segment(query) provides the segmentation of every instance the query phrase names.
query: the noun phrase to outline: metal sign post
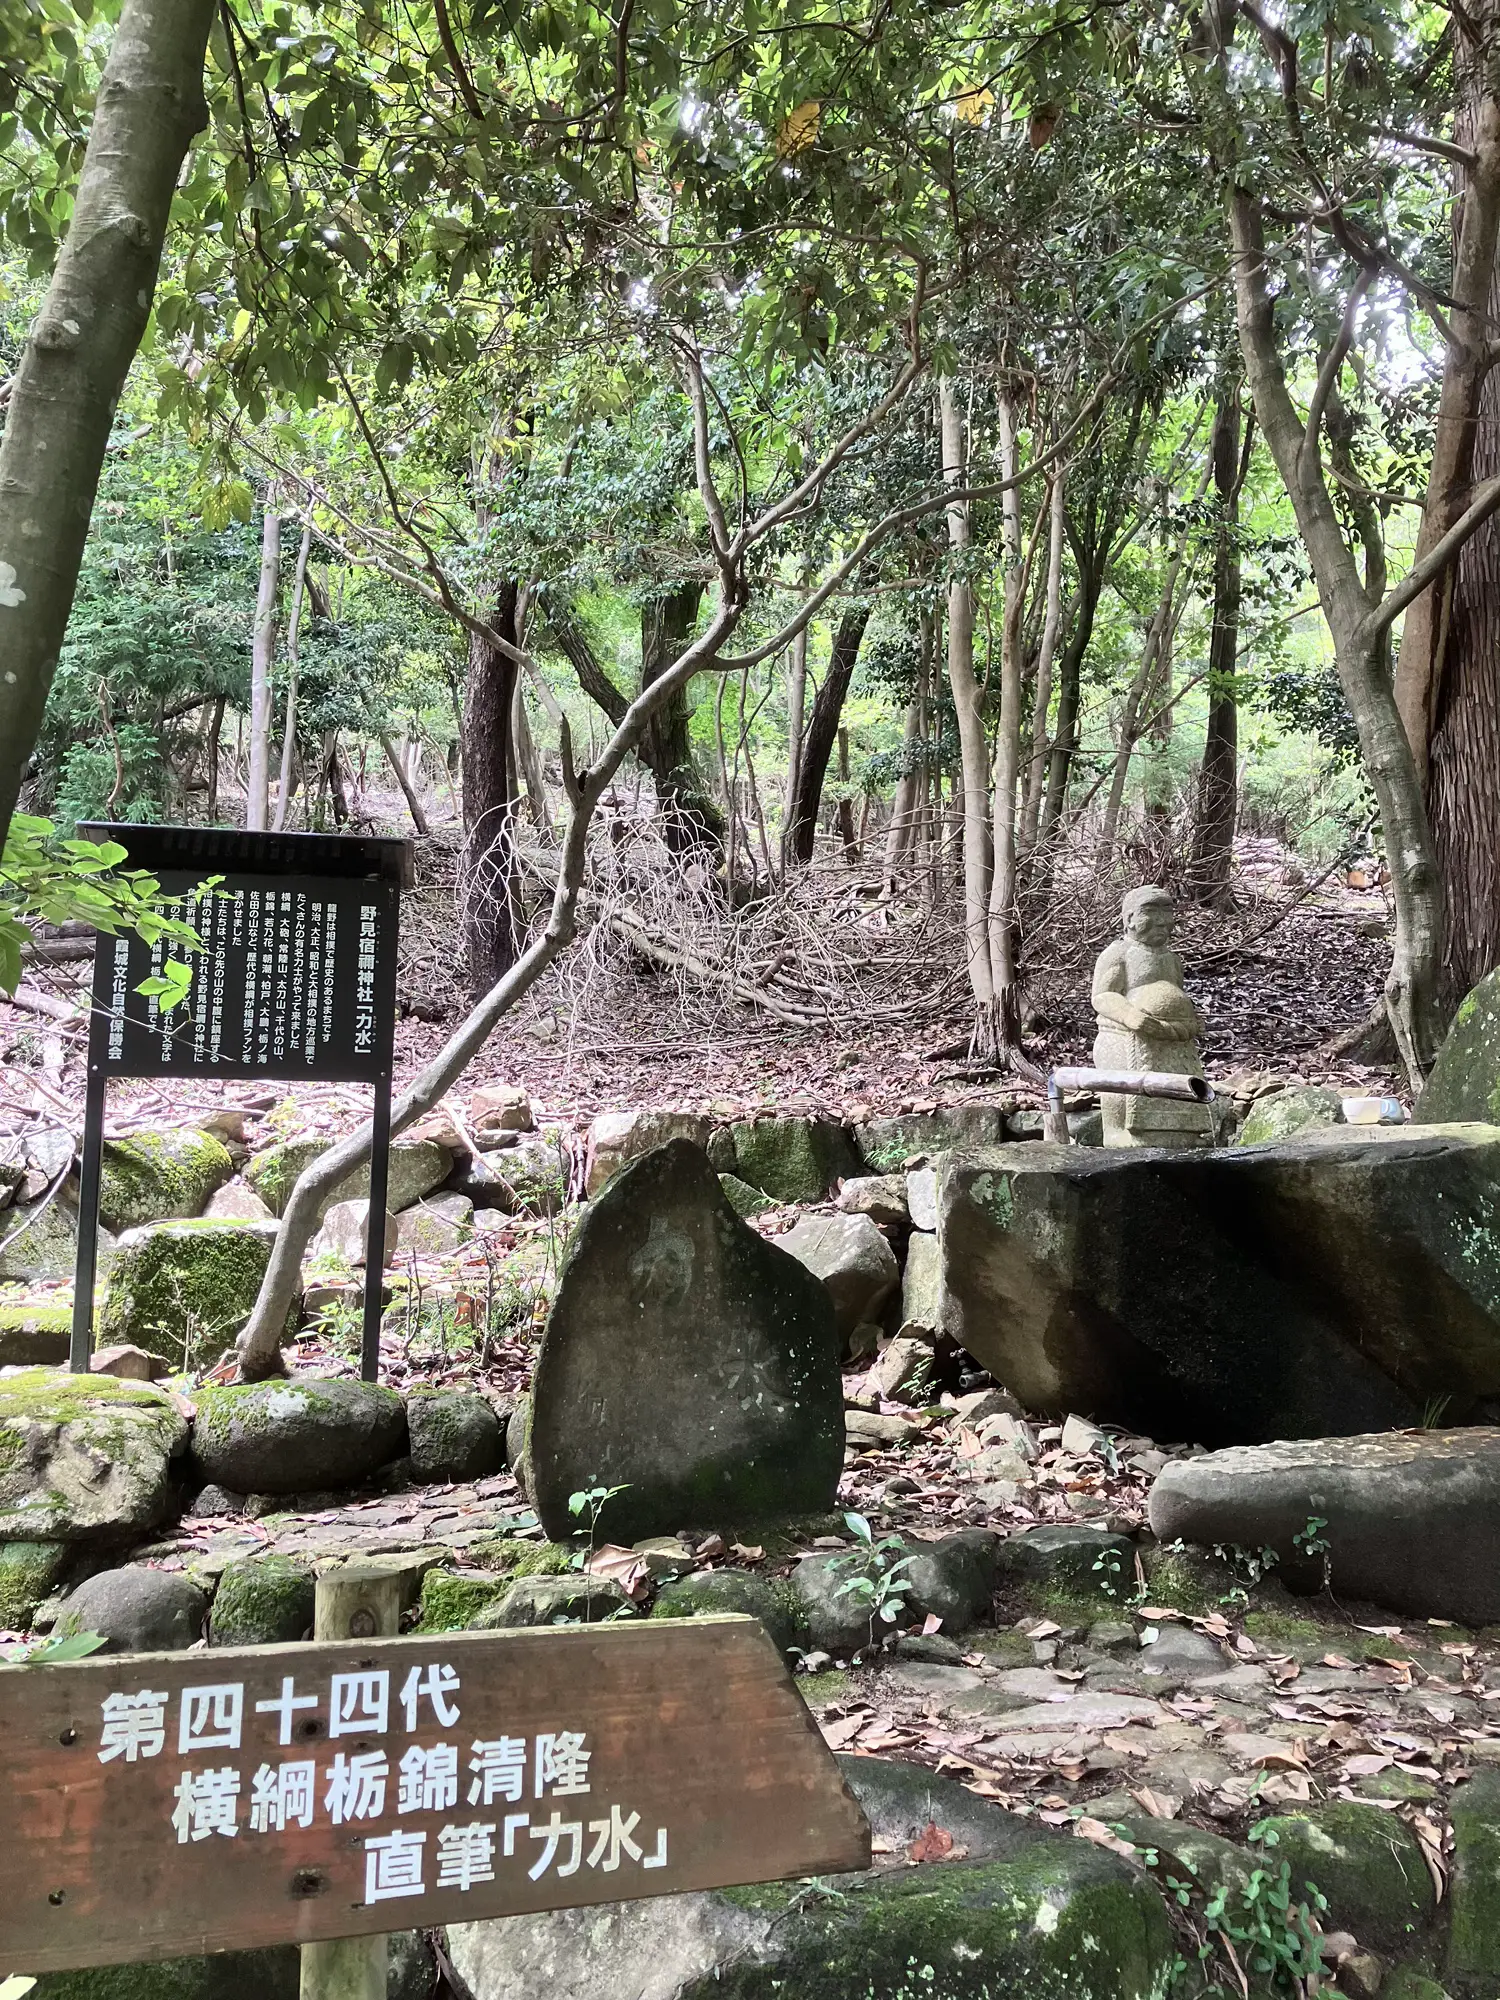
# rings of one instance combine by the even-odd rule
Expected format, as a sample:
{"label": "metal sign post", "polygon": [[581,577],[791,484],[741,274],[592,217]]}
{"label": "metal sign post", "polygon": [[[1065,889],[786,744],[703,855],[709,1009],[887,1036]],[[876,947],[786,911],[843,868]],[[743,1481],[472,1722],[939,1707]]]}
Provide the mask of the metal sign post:
{"label": "metal sign post", "polygon": [[[0,1972],[30,1973],[341,1938],[862,1868],[870,1864],[870,1829],[769,1637],[754,1619],[723,1617],[402,1638],[346,1636],[335,1642],[89,1659],[45,1668],[0,1667]],[[359,1635],[379,1622],[356,1604],[340,1628]]]}
{"label": "metal sign post", "polygon": [[362,1355],[363,1378],[377,1379],[384,1260],[400,889],[411,881],[410,843],[396,839],[104,824],[79,827],[85,839],[116,842],[128,851],[124,866],[149,869],[169,895],[190,895],[215,877],[218,883],[188,915],[203,940],[187,1001],[167,1014],[135,988],[160,972],[171,945],[150,946],[134,934],[99,935],[95,950],[71,1349],[72,1370],[87,1373],[92,1349],[105,1097],[109,1078],[118,1076],[369,1082],[374,1092]]}

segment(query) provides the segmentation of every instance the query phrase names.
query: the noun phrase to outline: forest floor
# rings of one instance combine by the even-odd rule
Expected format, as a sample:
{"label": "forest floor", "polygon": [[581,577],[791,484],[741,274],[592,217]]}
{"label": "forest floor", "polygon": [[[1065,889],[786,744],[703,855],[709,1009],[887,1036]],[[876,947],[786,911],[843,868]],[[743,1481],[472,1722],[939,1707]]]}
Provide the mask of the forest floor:
{"label": "forest floor", "polygon": [[[620,898],[600,897],[593,929],[496,1029],[456,1093],[501,1081],[527,1088],[542,1122],[582,1127],[601,1110],[714,1107],[720,1117],[766,1109],[814,1108],[849,1119],[1000,1097],[1039,1105],[1041,1096],[1009,1076],[973,1073],[962,1056],[970,1026],[956,912],[878,906],[878,881],[835,863],[819,868],[803,890],[727,923],[704,919],[702,905],[658,903],[653,927],[738,971],[758,954],[777,968],[760,989],[809,1013],[807,1022],[778,1018],[714,982],[645,960],[609,929]],[[1350,1094],[1407,1095],[1396,1070],[1329,1054],[1327,1044],[1371,1014],[1388,968],[1392,914],[1385,891],[1352,870],[1310,883],[1287,851],[1268,839],[1241,840],[1232,907],[1180,911],[1176,940],[1204,1021],[1204,1066],[1215,1084],[1244,1092],[1252,1082],[1328,1083]],[[1077,880],[1063,885],[1036,926],[1024,970],[1027,1051],[1040,1066],[1090,1061],[1094,1024],[1087,996],[1093,957],[1116,931],[1116,895]],[[419,864],[419,887],[406,898],[396,1046],[398,1089],[432,1056],[461,1017],[450,851],[439,841]],[[55,1108],[81,1116],[85,1039],[81,1029],[0,1002],[0,1114],[35,1088]],[[161,1089],[141,1081],[111,1087],[112,1126],[265,1098],[264,1089],[202,1080]],[[363,1115],[363,1091],[312,1085],[292,1094],[310,1129],[335,1129]],[[85,967],[67,964],[27,970],[26,985],[76,1005],[84,1001]],[[278,1122],[301,1124],[291,1105]]]}

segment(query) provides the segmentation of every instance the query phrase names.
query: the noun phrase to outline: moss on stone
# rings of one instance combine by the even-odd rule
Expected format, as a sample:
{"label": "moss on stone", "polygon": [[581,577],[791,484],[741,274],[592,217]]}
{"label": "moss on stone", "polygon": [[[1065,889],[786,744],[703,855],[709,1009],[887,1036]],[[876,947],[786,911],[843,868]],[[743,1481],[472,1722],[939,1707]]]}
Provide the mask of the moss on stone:
{"label": "moss on stone", "polygon": [[1450,1983],[1466,1994],[1491,1996],[1500,1991],[1500,1772],[1486,1769],[1455,1790],[1450,1807],[1454,1844],[1448,1971]]}
{"label": "moss on stone", "polygon": [[1316,1643],[1324,1637],[1324,1629],[1315,1621],[1279,1612],[1252,1610],[1246,1612],[1242,1621],[1245,1632],[1258,1641],[1294,1643]]}
{"label": "moss on stone", "polygon": [[215,1361],[247,1321],[270,1258],[275,1232],[273,1225],[203,1218],[161,1223],[129,1232],[122,1238],[106,1285],[99,1321],[99,1343],[131,1342],[163,1353],[178,1367],[191,1368]]}
{"label": "moss on stone", "polygon": [[772,2000],[772,1996],[795,1996],[795,2000],[1160,2000],[1174,1955],[1164,1903],[1148,1881],[1083,1843],[1041,1842],[1025,1854],[1004,1862],[933,1867],[839,1883],[837,1895],[807,1893],[781,1906],[777,1892],[749,1892],[755,1908],[779,1916],[772,1946],[758,1962],[747,1955],[687,1983],[680,2000]]}
{"label": "moss on stone", "polygon": [[1336,1801],[1298,1809],[1260,1823],[1257,1840],[1289,1865],[1293,1894],[1301,1895],[1310,1881],[1328,1898],[1331,1926],[1351,1931],[1361,1942],[1388,1950],[1407,1944],[1432,1918],[1436,1905],[1431,1879],[1415,1836],[1398,1816],[1370,1803]]}
{"label": "moss on stone", "polygon": [[[74,1376],[54,1370],[35,1368],[0,1380],[0,1540],[67,1541],[154,1525],[165,1505],[167,1461],[186,1443],[187,1425],[167,1395],[153,1386],[100,1375]],[[87,1474],[78,1456],[79,1446],[87,1452]],[[66,1468],[54,1484],[53,1467]],[[86,1434],[75,1442],[74,1429]]]}
{"label": "moss on stone", "polygon": [[480,1577],[459,1575],[448,1569],[435,1568],[428,1571],[422,1582],[420,1632],[431,1633],[465,1629],[478,1614],[505,1593],[511,1579],[489,1574]]}
{"label": "moss on stone", "polygon": [[60,1366],[67,1360],[71,1328],[71,1308],[63,1306],[20,1303],[0,1303],[0,1366]]}
{"label": "moss on stone", "polygon": [[1244,1602],[1258,1575],[1254,1561],[1239,1562],[1226,1555],[1179,1543],[1144,1547],[1140,1556],[1150,1603],[1174,1609],[1188,1616],[1206,1616]]}
{"label": "moss on stone", "polygon": [[105,1226],[116,1232],[154,1221],[199,1216],[212,1194],[234,1176],[233,1162],[223,1143],[211,1133],[188,1128],[136,1133],[104,1144],[101,1171],[100,1216]]}
{"label": "moss on stone", "polygon": [[799,1677],[796,1686],[809,1707],[816,1709],[844,1700],[850,1691],[850,1676],[846,1671],[834,1669]]}
{"label": "moss on stone", "polygon": [[221,1575],[210,1615],[211,1644],[218,1646],[240,1646],[291,1643],[302,1639],[314,1622],[315,1576],[305,1562],[275,1553],[247,1558],[228,1564]]}
{"label": "moss on stone", "polygon": [[495,1574],[512,1577],[565,1574],[576,1567],[578,1551],[565,1544],[496,1536],[479,1539],[465,1550],[466,1560]]}
{"label": "moss on stone", "polygon": [[774,1206],[771,1200],[759,1190],[733,1173],[721,1173],[719,1177],[721,1187],[730,1204],[743,1220],[767,1211]]}
{"label": "moss on stone", "polygon": [[796,1117],[770,1119],[736,1124],[733,1131],[737,1175],[742,1181],[779,1201],[814,1201],[822,1199],[835,1179],[859,1174],[862,1165],[849,1135],[842,1126],[826,1119]]}
{"label": "moss on stone", "polygon": [[69,1306],[20,1302],[0,1301],[0,1337],[11,1330],[36,1331],[65,1335],[70,1335],[72,1314]]}
{"label": "moss on stone", "polygon": [[1309,1128],[1330,1126],[1343,1123],[1342,1101],[1338,1092],[1317,1086],[1277,1091],[1257,1100],[1248,1114],[1238,1136],[1237,1143],[1242,1146],[1281,1141]]}
{"label": "moss on stone", "polygon": [[808,1638],[806,1609],[788,1580],[728,1570],[688,1574],[663,1587],[651,1611],[652,1618],[686,1618],[735,1613],[757,1618],[783,1655],[806,1648]]}
{"label": "moss on stone", "polygon": [[66,1544],[17,1541],[0,1543],[0,1631],[27,1631],[37,1606],[52,1592],[67,1566],[71,1553]]}

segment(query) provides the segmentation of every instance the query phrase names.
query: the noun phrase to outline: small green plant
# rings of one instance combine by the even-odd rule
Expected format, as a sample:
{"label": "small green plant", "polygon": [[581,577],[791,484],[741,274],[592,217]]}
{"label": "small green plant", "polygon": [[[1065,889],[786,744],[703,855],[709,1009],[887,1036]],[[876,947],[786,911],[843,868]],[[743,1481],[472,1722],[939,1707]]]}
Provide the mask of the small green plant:
{"label": "small green plant", "polygon": [[[1320,1920],[1329,1905],[1314,1883],[1307,1883],[1305,1900],[1293,1897],[1288,1863],[1257,1865],[1244,1883],[1223,1882],[1208,1893],[1190,1859],[1174,1855],[1173,1866],[1186,1872],[1164,1874],[1165,1890],[1200,1935],[1198,1967],[1213,1978],[1213,1960],[1226,1964],[1212,1988],[1217,1992],[1221,1978],[1227,1989],[1241,1994],[1248,1989],[1295,2000],[1314,1990],[1323,1971]],[[1276,1844],[1275,1828],[1264,1820],[1251,1830],[1250,1841],[1270,1848]],[[1137,1859],[1150,1870],[1161,1868],[1163,1856],[1155,1846],[1137,1849]],[[1188,1970],[1186,1963],[1179,1963],[1177,1977]]]}
{"label": "small green plant", "polygon": [[598,1485],[592,1488],[573,1492],[568,1499],[569,1514],[576,1520],[587,1515],[588,1549],[575,1557],[575,1567],[586,1570],[595,1552],[599,1518],[609,1501],[628,1490],[628,1483],[614,1486]]}
{"label": "small green plant", "polygon": [[1321,1557],[1323,1587],[1325,1591],[1331,1589],[1331,1544],[1321,1532],[1329,1525],[1326,1517],[1309,1516],[1303,1528],[1293,1535],[1293,1544],[1304,1557]]}
{"label": "small green plant", "polygon": [[1451,1392],[1429,1396],[1425,1403],[1420,1421],[1421,1429],[1435,1429],[1442,1426],[1448,1409],[1452,1401]]}
{"label": "small green plant", "polygon": [[1091,1566],[1092,1572],[1103,1579],[1099,1586],[1100,1594],[1112,1599],[1120,1596],[1120,1578],[1123,1565],[1120,1554],[1116,1550],[1104,1549],[1095,1559]]}
{"label": "small green plant", "polygon": [[842,1517],[856,1541],[856,1549],[832,1559],[833,1568],[853,1568],[853,1573],[839,1587],[837,1595],[853,1597],[868,1616],[870,1636],[873,1641],[877,1621],[893,1626],[904,1610],[911,1585],[905,1573],[912,1559],[904,1554],[901,1538],[894,1534],[876,1538],[867,1518],[851,1510]]}
{"label": "small green plant", "polygon": [[[3,1656],[7,1663],[27,1666],[65,1663],[86,1658],[102,1649],[108,1642],[107,1637],[93,1632],[81,1631],[58,1637],[50,1637],[5,1649]],[[0,1986],[0,1996],[5,1992]]]}

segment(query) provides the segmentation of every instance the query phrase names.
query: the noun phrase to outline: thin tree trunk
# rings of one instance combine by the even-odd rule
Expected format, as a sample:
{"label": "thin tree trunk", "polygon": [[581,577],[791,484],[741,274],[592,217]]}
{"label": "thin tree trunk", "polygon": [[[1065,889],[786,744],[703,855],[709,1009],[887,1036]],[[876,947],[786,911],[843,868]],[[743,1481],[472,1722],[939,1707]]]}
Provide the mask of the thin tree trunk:
{"label": "thin tree trunk", "polygon": [[[974,670],[972,589],[961,568],[971,541],[968,503],[955,500],[946,509],[948,540],[957,568],[948,590],[947,669],[959,737],[963,803],[965,956],[975,1013],[973,1049],[976,1056],[992,1058],[996,1051],[994,1013],[995,992],[989,949],[989,909],[992,857],[989,811],[989,757],[982,711],[982,694]],[[944,377],[939,388],[943,480],[949,486],[962,487],[966,478],[967,456],[964,420],[951,378]]]}
{"label": "thin tree trunk", "polygon": [[512,732],[518,766],[524,780],[528,810],[539,832],[550,835],[553,830],[547,803],[543,773],[525,703],[523,681],[518,674],[513,699]]}
{"label": "thin tree trunk", "polygon": [[[489,989],[516,963],[519,926],[515,890],[514,820],[517,800],[512,778],[511,721],[518,662],[477,634],[471,632],[465,694],[463,745],[465,850],[463,920],[469,987],[476,995]],[[508,580],[498,591],[488,621],[496,631],[517,645],[518,587]]]}
{"label": "thin tree trunk", "polygon": [[34,747],[69,619],[94,499],[117,403],[149,318],[172,197],[189,143],[207,119],[203,80],[206,42],[215,11],[213,0],[125,0],[103,73],[67,236],[11,386],[0,456],[0,826],[2,846],[24,772]]}
{"label": "thin tree trunk", "polygon": [[807,657],[807,628],[804,627],[792,643],[789,653],[787,692],[788,723],[787,728],[787,776],[782,841],[782,865],[784,870],[793,858],[793,835],[795,801],[802,762],[806,701]]}
{"label": "thin tree trunk", "polygon": [[1164,663],[1169,657],[1176,589],[1195,523],[1194,518],[1202,503],[1213,468],[1213,452],[1208,453],[1193,498],[1191,513],[1170,555],[1157,606],[1146,635],[1140,665],[1127,693],[1112,778],[1099,841],[1099,865],[1106,869],[1113,867],[1120,817],[1130,762],[1141,732],[1141,711]]}
{"label": "thin tree trunk", "polygon": [[795,775],[786,844],[792,859],[804,865],[811,861],[827,769],[837,741],[844,706],[870,615],[868,607],[847,610],[835,631],[828,667],[817,693],[803,737],[801,754]]}
{"label": "thin tree trunk", "polygon": [[[668,845],[676,851],[718,845],[723,833],[693,769],[689,729],[690,711],[687,688],[679,689],[664,709],[653,717],[642,739],[640,751],[653,775]],[[645,602],[641,611],[642,689],[650,687],[689,644],[702,600],[704,585],[691,580]]]}
{"label": "thin tree trunk", "polygon": [[381,732],[379,738],[386,758],[403,796],[416,833],[424,838],[430,834],[430,828],[416,790],[411,781],[398,747],[386,732]]}
{"label": "thin tree trunk", "polygon": [[[837,801],[836,820],[837,828],[846,861],[852,866],[860,861],[860,850],[855,831],[851,798],[845,790]],[[847,729],[840,724],[837,734],[839,777],[842,785],[847,786],[850,776],[849,746]]]}
{"label": "thin tree trunk", "polygon": [[1213,599],[1208,661],[1208,712],[1206,736],[1195,801],[1190,868],[1191,895],[1202,904],[1221,905],[1229,893],[1238,802],[1238,719],[1236,685],[1241,597],[1241,567],[1238,532],[1239,498],[1242,475],[1240,433],[1240,389],[1238,371],[1226,370],[1220,385],[1211,448],[1216,499],[1213,554]]}
{"label": "thin tree trunk", "polygon": [[1061,624],[1063,564],[1066,523],[1063,470],[1059,466],[1051,480],[1048,559],[1044,621],[1038,653],[1035,683],[1031,758],[1027,774],[1019,840],[1020,854],[1027,854],[1036,843],[1047,771],[1048,729],[1054,659]]}
{"label": "thin tree trunk", "polygon": [[260,573],[252,643],[251,694],[245,827],[249,830],[265,830],[268,824],[270,751],[272,720],[272,676],[277,640],[277,613],[279,592],[281,516],[268,505],[264,513]]}
{"label": "thin tree trunk", "polygon": [[207,781],[206,815],[209,825],[216,824],[218,812],[220,746],[226,698],[220,694],[212,704],[206,747]]}
{"label": "thin tree trunk", "polygon": [[[1018,967],[1019,933],[1016,860],[1017,789],[1021,771],[1022,626],[1026,589],[1018,489],[1012,483],[1003,497],[1003,598],[1000,670],[1000,708],[994,749],[992,806],[993,862],[988,911],[988,946],[993,992],[993,1056],[1004,1058],[1020,1044]],[[1018,416],[1014,393],[1006,387],[998,398],[998,440],[1001,477],[1013,482],[1017,468]]]}
{"label": "thin tree trunk", "polygon": [[284,829],[292,791],[293,768],[296,745],[296,711],[299,671],[300,629],[311,538],[311,525],[308,521],[304,526],[296,563],[287,632],[288,683],[278,793],[273,825],[276,832]]}
{"label": "thin tree trunk", "polygon": [[904,720],[901,773],[894,798],[892,816],[887,832],[883,867],[882,900],[890,900],[895,894],[897,875],[904,858],[912,848],[917,815],[923,744],[923,716],[933,644],[933,620],[925,611],[920,615],[917,681]]}

